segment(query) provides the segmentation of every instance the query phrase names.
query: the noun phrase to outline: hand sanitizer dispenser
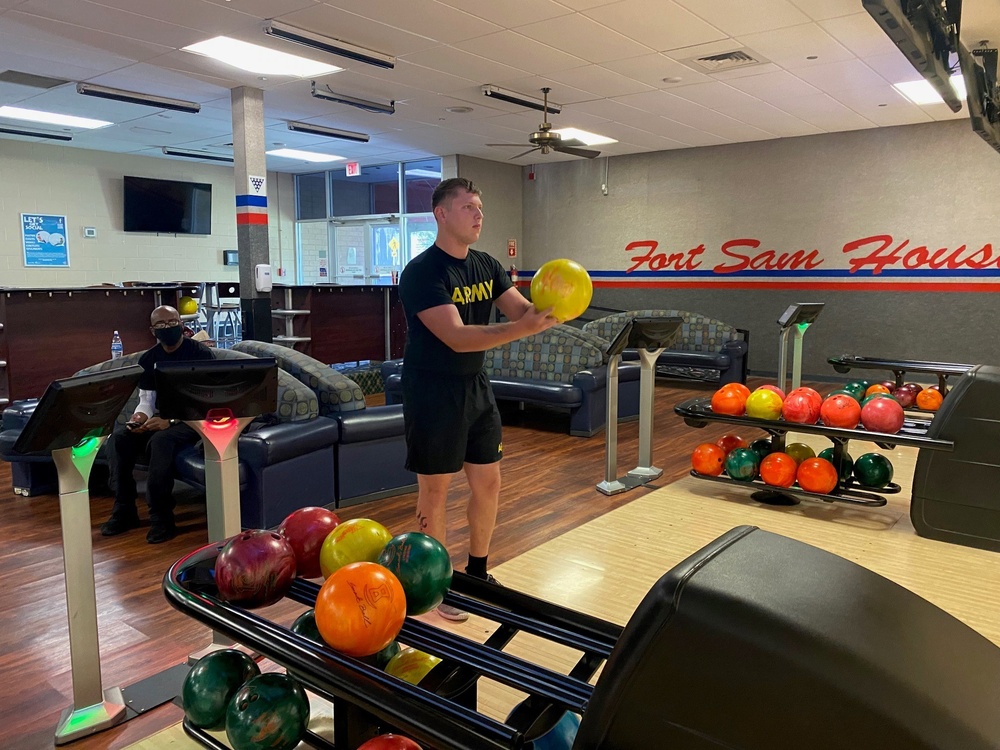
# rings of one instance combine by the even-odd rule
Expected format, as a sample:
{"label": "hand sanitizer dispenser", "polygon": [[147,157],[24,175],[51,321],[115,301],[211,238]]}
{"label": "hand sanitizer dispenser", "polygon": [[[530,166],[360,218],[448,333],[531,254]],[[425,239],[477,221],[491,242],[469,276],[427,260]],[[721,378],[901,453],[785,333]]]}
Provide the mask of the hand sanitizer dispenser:
{"label": "hand sanitizer dispenser", "polygon": [[255,286],[257,291],[264,292],[270,292],[272,288],[272,279],[271,266],[268,264],[259,264],[255,266]]}

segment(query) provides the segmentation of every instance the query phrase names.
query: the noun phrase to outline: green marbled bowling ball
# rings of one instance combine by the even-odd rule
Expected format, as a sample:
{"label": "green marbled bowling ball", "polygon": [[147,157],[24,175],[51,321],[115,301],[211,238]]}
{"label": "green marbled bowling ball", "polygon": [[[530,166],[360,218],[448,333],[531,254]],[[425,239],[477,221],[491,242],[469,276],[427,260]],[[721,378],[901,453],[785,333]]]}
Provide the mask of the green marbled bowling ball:
{"label": "green marbled bowling ball", "polygon": [[757,477],[759,462],[757,453],[749,448],[736,448],[727,455],[724,464],[726,472],[731,479],[750,482]]}
{"label": "green marbled bowling ball", "polygon": [[886,487],[891,482],[893,475],[893,467],[889,459],[881,454],[872,452],[864,454],[858,457],[854,464],[853,473],[859,484],[865,487],[879,489]]}
{"label": "green marbled bowling ball", "polygon": [[195,726],[207,729],[221,729],[225,724],[227,707],[232,697],[243,684],[260,673],[259,667],[246,653],[233,649],[224,649],[209,653],[198,661],[187,674],[182,687],[182,700],[186,718]]}

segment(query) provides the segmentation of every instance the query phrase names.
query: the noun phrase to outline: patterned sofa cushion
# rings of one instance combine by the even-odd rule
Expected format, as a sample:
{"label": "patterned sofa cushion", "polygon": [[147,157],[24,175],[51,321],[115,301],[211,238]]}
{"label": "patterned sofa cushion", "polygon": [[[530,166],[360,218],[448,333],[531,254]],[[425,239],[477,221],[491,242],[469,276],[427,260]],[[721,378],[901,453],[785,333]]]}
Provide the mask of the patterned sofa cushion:
{"label": "patterned sofa cushion", "polygon": [[695,313],[677,310],[637,310],[613,314],[587,323],[583,326],[584,330],[597,335],[611,342],[622,328],[627,320],[638,317],[678,317],[683,319],[681,331],[671,349],[675,351],[706,352],[719,352],[727,341],[742,338],[742,334],[734,327],[717,320]]}
{"label": "patterned sofa cushion", "polygon": [[[278,408],[275,414],[277,421],[282,422],[304,421],[315,418],[319,413],[316,394],[294,377],[280,368],[278,374]],[[108,360],[84,369],[75,374],[81,374],[116,369],[137,364],[142,352],[135,352],[113,360]],[[135,391],[115,421],[122,426],[134,412],[138,402],[138,390]],[[250,358],[251,355],[224,349],[214,349],[213,354],[216,359]]]}
{"label": "patterned sofa cushion", "polygon": [[603,365],[605,359],[604,352],[591,336],[581,334],[581,330],[565,325],[558,325],[544,332],[508,343],[487,351],[485,357],[485,369],[489,377],[518,378],[554,382],[571,383],[574,373]]}
{"label": "patterned sofa cushion", "polygon": [[234,345],[234,350],[260,357],[273,357],[278,361],[279,367],[293,375],[315,392],[318,398],[319,414],[324,415],[362,410],[366,408],[365,396],[359,385],[330,367],[303,353],[281,345],[251,340],[245,340]]}

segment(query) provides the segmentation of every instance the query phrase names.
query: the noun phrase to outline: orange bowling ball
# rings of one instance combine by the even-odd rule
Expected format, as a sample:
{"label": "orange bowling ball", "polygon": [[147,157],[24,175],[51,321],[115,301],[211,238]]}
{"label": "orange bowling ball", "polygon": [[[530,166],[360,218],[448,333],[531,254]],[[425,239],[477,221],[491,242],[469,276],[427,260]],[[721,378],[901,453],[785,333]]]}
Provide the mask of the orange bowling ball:
{"label": "orange bowling ball", "polygon": [[729,386],[723,386],[714,393],[711,400],[711,408],[713,412],[731,416],[743,416],[745,412],[745,408],[748,395],[737,389]]}
{"label": "orange bowling ball", "polygon": [[930,411],[937,411],[943,402],[943,397],[939,390],[930,388],[922,389],[917,395],[915,403],[918,408]]}
{"label": "orange bowling ball", "polygon": [[356,657],[369,656],[382,650],[396,638],[405,620],[406,614],[405,594],[399,581],[389,570],[375,563],[359,562],[349,564],[336,571],[326,579],[317,596],[315,608],[315,618],[317,629],[325,642],[339,652]]}
{"label": "orange bowling ball", "polygon": [[796,477],[799,486],[805,491],[823,494],[828,494],[836,488],[838,483],[838,473],[832,462],[822,458],[815,457],[806,459],[799,464]]}
{"label": "orange bowling ball", "polygon": [[796,478],[798,466],[794,458],[785,453],[776,452],[767,455],[760,463],[759,472],[761,478],[767,485],[786,488],[792,486]]}
{"label": "orange bowling ball", "polygon": [[562,323],[577,317],[585,311],[590,304],[593,292],[593,286],[590,276],[584,267],[577,262],[567,259],[557,259],[544,263],[533,275],[530,286],[530,297],[537,310],[541,311],[552,307],[552,315]]}
{"label": "orange bowling ball", "polygon": [[692,469],[699,474],[709,476],[719,476],[722,472],[727,451],[715,443],[704,443],[697,446],[693,452],[691,458]]}

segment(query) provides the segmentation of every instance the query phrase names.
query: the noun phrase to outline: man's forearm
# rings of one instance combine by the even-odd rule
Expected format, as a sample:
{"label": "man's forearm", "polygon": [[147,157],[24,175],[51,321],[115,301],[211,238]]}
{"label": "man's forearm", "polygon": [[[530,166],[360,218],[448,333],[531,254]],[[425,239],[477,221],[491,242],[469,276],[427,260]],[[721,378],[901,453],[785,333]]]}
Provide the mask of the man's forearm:
{"label": "man's forearm", "polygon": [[486,325],[466,325],[453,330],[451,339],[445,342],[450,348],[457,352],[465,352],[484,351],[523,337],[528,334],[523,327],[517,321]]}

